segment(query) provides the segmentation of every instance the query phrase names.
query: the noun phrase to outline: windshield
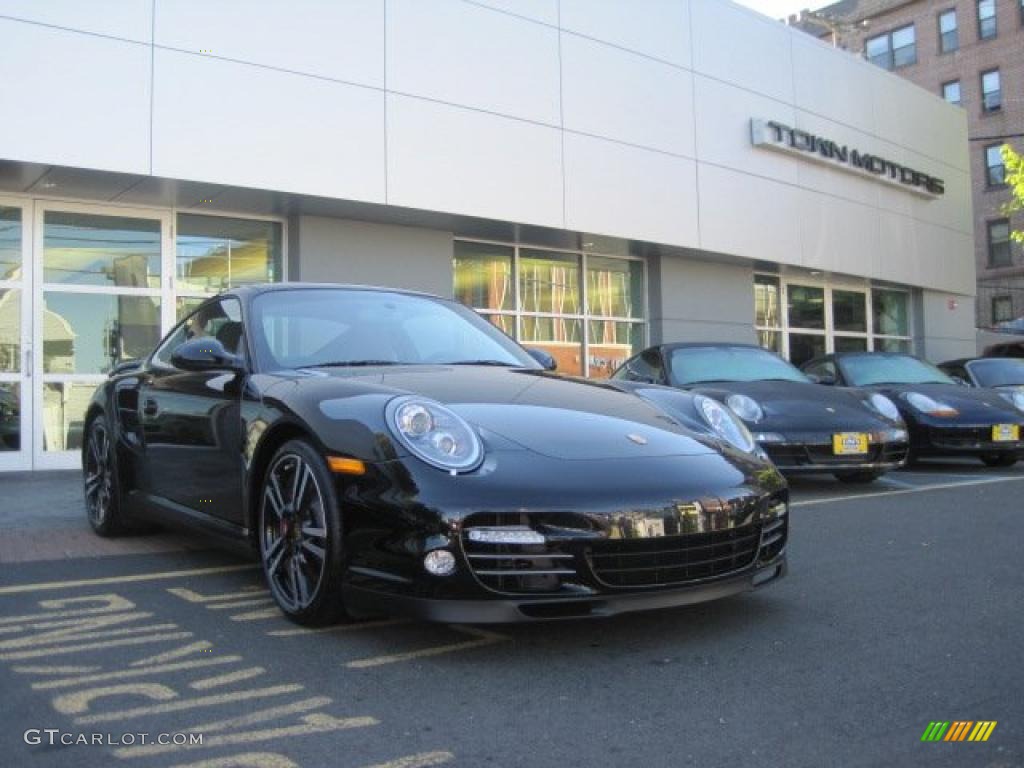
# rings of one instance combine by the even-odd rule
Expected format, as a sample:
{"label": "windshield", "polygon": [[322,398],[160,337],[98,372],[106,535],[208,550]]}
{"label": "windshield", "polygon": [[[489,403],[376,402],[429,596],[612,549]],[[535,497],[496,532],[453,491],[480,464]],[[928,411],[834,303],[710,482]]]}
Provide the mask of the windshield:
{"label": "windshield", "polygon": [[262,370],[292,369],[319,366],[425,364],[470,364],[503,365],[536,369],[541,367],[522,348],[474,312],[457,303],[428,297],[381,291],[324,288],[270,291],[259,295],[253,300],[252,323],[257,357]]}
{"label": "windshield", "polygon": [[985,387],[998,387],[1024,385],[1024,360],[1012,359],[987,359],[970,362],[967,366],[979,385]]}
{"label": "windshield", "polygon": [[671,354],[671,371],[674,382],[679,386],[715,382],[744,382],[770,380],[805,382],[810,381],[805,375],[789,363],[767,350],[749,347],[693,347],[674,349]]}
{"label": "windshield", "polygon": [[855,355],[841,358],[840,363],[844,376],[848,383],[854,386],[867,386],[883,384],[922,384],[926,383],[955,384],[952,379],[935,366],[908,355]]}

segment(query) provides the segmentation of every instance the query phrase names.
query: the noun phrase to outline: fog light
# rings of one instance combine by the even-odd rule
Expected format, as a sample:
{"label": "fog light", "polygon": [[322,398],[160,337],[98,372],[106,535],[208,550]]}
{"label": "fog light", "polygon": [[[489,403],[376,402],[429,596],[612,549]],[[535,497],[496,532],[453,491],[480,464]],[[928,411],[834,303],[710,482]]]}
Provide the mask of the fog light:
{"label": "fog light", "polygon": [[456,565],[455,556],[450,552],[446,550],[433,550],[424,557],[424,567],[428,573],[437,576],[448,576],[455,572]]}
{"label": "fog light", "polygon": [[780,518],[785,516],[788,512],[788,503],[781,501],[776,501],[770,504],[768,511],[771,518]]}
{"label": "fog light", "polygon": [[769,432],[759,432],[753,434],[754,440],[759,443],[782,443],[786,440],[785,436],[779,433]]}

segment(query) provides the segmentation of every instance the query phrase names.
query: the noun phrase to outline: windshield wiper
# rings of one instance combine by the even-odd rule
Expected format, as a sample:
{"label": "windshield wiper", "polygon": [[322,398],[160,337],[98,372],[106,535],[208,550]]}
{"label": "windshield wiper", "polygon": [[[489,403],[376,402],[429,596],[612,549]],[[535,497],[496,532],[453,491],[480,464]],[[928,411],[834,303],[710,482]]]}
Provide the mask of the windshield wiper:
{"label": "windshield wiper", "polygon": [[301,367],[307,368],[324,367],[359,367],[410,365],[414,364],[398,361],[386,360],[363,359],[365,360],[350,360],[319,362]]}
{"label": "windshield wiper", "polygon": [[683,382],[682,386],[687,386],[722,383],[738,383],[737,380],[723,379],[709,379],[707,380],[698,380]]}
{"label": "windshield wiper", "polygon": [[440,365],[489,366],[512,367],[521,367],[519,364],[509,362],[491,359],[480,359],[476,360],[463,360],[440,363]]}

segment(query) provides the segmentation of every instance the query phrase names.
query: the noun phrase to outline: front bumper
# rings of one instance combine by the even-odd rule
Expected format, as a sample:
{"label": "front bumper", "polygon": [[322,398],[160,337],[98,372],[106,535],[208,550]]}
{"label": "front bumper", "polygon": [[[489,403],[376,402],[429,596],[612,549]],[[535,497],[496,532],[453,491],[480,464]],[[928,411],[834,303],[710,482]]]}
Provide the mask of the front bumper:
{"label": "front bumper", "polygon": [[747,592],[778,581],[788,570],[785,555],[781,554],[772,563],[749,569],[743,573],[702,584],[644,593],[606,594],[579,599],[567,598],[532,599],[528,597],[493,599],[431,599],[399,594],[389,594],[350,585],[344,590],[346,606],[357,613],[373,614],[378,613],[398,614],[416,619],[448,623],[496,624],[607,617],[629,612],[670,608],[716,600]]}
{"label": "front bumper", "polygon": [[[922,426],[912,430],[913,449],[920,455],[939,456],[975,456],[983,454],[1012,454],[1024,457],[1024,441],[992,441],[993,424]],[[1024,435],[1024,423],[1020,428]]]}
{"label": "front bumper", "polygon": [[868,453],[860,455],[836,455],[833,450],[832,433],[827,434],[785,435],[786,440],[779,442],[761,442],[761,446],[779,470],[786,474],[811,473],[829,473],[849,471],[887,471],[901,468],[907,462],[909,446],[908,441],[870,441]]}

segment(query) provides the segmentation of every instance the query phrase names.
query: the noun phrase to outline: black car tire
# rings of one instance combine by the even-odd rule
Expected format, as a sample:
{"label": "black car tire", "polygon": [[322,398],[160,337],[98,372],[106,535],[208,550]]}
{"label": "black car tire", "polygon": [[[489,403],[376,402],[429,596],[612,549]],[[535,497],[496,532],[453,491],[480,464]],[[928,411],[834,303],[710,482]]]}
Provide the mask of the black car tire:
{"label": "black car tire", "polygon": [[980,456],[981,460],[986,466],[996,468],[1007,468],[1017,464],[1018,458],[1015,454],[1003,452],[999,453],[983,454]]}
{"label": "black car tire", "polygon": [[103,537],[114,537],[124,534],[129,528],[123,518],[121,510],[116,455],[111,428],[105,415],[101,413],[90,420],[85,431],[85,449],[83,457],[83,492],[89,524],[96,533]]}
{"label": "black car tire", "polygon": [[271,594],[281,611],[291,620],[304,626],[324,626],[348,617],[342,599],[343,554],[342,517],[333,479],[322,457],[307,440],[296,439],[286,442],[275,452],[262,479],[257,534],[261,566]]}
{"label": "black car tire", "polygon": [[885,474],[883,471],[865,470],[863,471],[855,471],[835,473],[835,476],[839,481],[851,484],[867,484],[873,482]]}

